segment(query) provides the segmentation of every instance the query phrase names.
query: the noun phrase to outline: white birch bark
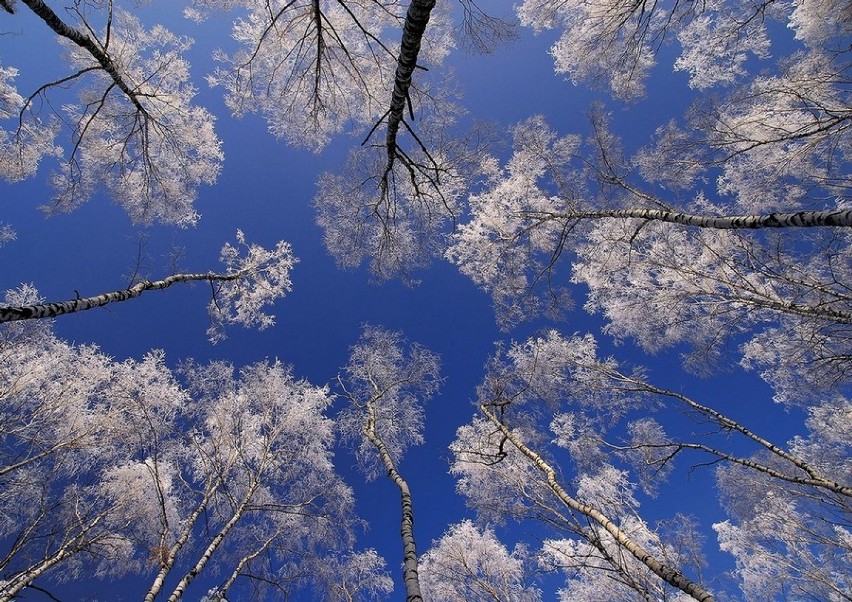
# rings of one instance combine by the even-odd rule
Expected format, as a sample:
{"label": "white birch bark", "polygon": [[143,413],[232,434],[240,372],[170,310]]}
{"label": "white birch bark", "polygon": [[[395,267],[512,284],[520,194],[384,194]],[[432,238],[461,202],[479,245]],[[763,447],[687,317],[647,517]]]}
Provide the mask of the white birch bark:
{"label": "white birch bark", "polygon": [[666,582],[691,596],[700,602],[715,602],[714,596],[699,585],[691,581],[678,570],[661,562],[631,538],[606,516],[594,507],[582,503],[570,496],[558,482],[554,469],[536,453],[528,447],[483,404],[480,408],[485,416],[497,427],[504,436],[546,476],[548,488],[569,508],[587,517],[600,525],[614,538],[616,542],[654,573]]}

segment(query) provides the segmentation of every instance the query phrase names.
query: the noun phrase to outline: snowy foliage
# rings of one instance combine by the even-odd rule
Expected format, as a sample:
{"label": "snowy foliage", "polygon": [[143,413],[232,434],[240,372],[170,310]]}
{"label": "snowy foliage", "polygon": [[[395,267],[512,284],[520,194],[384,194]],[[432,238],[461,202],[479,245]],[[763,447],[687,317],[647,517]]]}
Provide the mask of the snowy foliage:
{"label": "snowy foliage", "polygon": [[654,52],[666,25],[666,18],[653,8],[647,14],[632,10],[632,6],[612,0],[604,2],[589,2],[582,0],[559,2],[551,0],[527,0],[516,8],[522,24],[538,31],[556,28],[562,31],[560,37],[551,49],[557,74],[566,74],[574,84],[589,80],[609,85],[615,95],[626,98],[635,98],[644,94],[644,80],[655,61]]}
{"label": "snowy foliage", "polygon": [[18,74],[18,69],[0,66],[0,178],[12,182],[18,181],[32,176],[37,171],[40,160],[46,156],[57,156],[61,150],[53,144],[59,126],[53,123],[45,123],[41,120],[34,119],[24,123],[19,122],[19,115],[24,106],[24,100],[15,88],[13,80]]}
{"label": "snowy foliage", "polygon": [[439,357],[422,346],[405,341],[400,333],[369,325],[364,327],[359,343],[352,348],[349,361],[342,381],[350,404],[338,417],[338,425],[345,438],[357,442],[357,456],[368,477],[374,478],[385,471],[375,444],[366,436],[367,422],[383,443],[394,463],[398,463],[409,447],[423,443],[424,415],[423,403],[437,393],[441,381],[440,376]]}
{"label": "snowy foliage", "polygon": [[483,602],[496,599],[508,602],[539,602],[542,592],[528,584],[528,560],[526,550],[519,546],[511,554],[490,529],[481,530],[468,520],[450,526],[441,539],[433,542],[432,546],[420,559],[420,576],[425,601],[458,602]]}
{"label": "snowy foliage", "polygon": [[402,7],[394,1],[389,7],[368,0],[342,4],[323,0],[317,3],[306,1],[293,2],[275,1],[267,7],[245,2],[233,2],[228,4],[250,6],[248,15],[235,21],[232,35],[241,48],[230,55],[220,51],[216,57],[222,65],[208,79],[210,84],[225,87],[228,108],[237,116],[259,111],[266,117],[270,132],[282,139],[317,151],[326,145],[332,135],[340,132],[349,124],[368,125],[378,120],[386,109],[388,91],[392,88],[395,60],[390,50],[387,30],[399,25],[403,16]]}
{"label": "snowy foliage", "polygon": [[852,4],[847,0],[795,0],[792,4],[796,7],[790,15],[788,26],[795,31],[796,38],[803,41],[809,45],[820,45],[831,41],[835,37],[840,41],[845,36],[852,34]]}
{"label": "snowy foliage", "polygon": [[262,330],[274,325],[274,316],[264,313],[264,309],[291,291],[290,271],[298,260],[292,254],[290,245],[283,241],[278,242],[273,250],[268,250],[256,244],[248,244],[242,231],[237,230],[236,237],[238,247],[226,242],[221,251],[221,260],[230,278],[220,280],[208,308],[211,318],[211,325],[208,331],[208,338],[215,343],[227,338],[224,329],[228,324],[239,324],[246,327],[256,327]]}
{"label": "snowy foliage", "polygon": [[393,581],[386,571],[386,562],[373,548],[362,552],[353,553],[341,558],[333,557],[321,559],[317,567],[317,579],[329,581],[324,589],[328,592],[323,599],[328,602],[351,602],[373,600],[384,600],[390,595],[394,588]]}
{"label": "snowy foliage", "polygon": [[469,423],[458,428],[455,440],[449,445],[453,456],[450,472],[458,479],[456,489],[464,498],[468,507],[476,511],[478,517],[491,523],[504,524],[510,520],[517,520],[535,516],[538,505],[546,512],[550,510],[549,494],[537,487],[529,486],[539,480],[534,467],[517,449],[507,443],[501,433],[486,419],[476,416]]}
{"label": "snowy foliage", "polygon": [[[533,117],[513,128],[514,153],[503,169],[494,157],[486,157],[481,162],[480,171],[486,183],[483,191],[468,197],[470,221],[457,226],[445,257],[492,295],[500,317],[507,322],[512,322],[539,309],[540,300],[529,291],[537,283],[538,275],[547,265],[552,250],[559,247],[565,231],[559,222],[547,217],[563,212],[572,206],[577,189],[582,187],[575,174],[568,171],[566,165],[577,150],[581,140],[576,135],[558,138],[541,117]],[[547,291],[546,301],[565,306],[564,292],[557,284]],[[562,195],[548,194],[544,184],[554,182]]]}
{"label": "snowy foliage", "polygon": [[[687,365],[706,370],[717,365],[728,340],[750,331],[752,338],[743,348],[747,366],[761,369],[768,382],[778,390],[779,399],[800,402],[805,391],[827,390],[847,383],[845,363],[839,359],[849,343],[849,300],[842,282],[851,267],[845,235],[817,234],[793,244],[790,234],[783,238],[768,235],[765,245],[755,238],[728,231],[676,229],[663,224],[645,224],[612,221],[597,224],[579,249],[573,279],[590,287],[586,310],[603,313],[608,322],[607,331],[618,337],[631,337],[651,352],[687,341],[692,349]],[[784,328],[766,328],[766,324],[782,324]]]}
{"label": "snowy foliage", "polygon": [[[99,186],[105,186],[116,201],[124,207],[134,223],[149,224],[155,221],[183,226],[193,225],[199,217],[192,206],[198,185],[215,183],[223,157],[219,140],[213,129],[214,117],[206,109],[191,105],[196,90],[189,82],[189,63],[182,57],[192,43],[191,39],[178,37],[159,25],[146,29],[137,18],[123,11],[116,11],[110,31],[98,45],[108,54],[111,68],[117,75],[107,72],[90,52],[72,42],[66,42],[69,64],[87,77],[74,77],[83,81],[79,104],[65,104],[66,120],[72,124],[72,143],[54,181],[57,191],[53,204],[46,206],[47,211],[70,211],[89,199]],[[130,93],[119,89],[116,78],[121,80]]]}
{"label": "snowy foliage", "polygon": [[738,83],[748,78],[745,63],[749,59],[767,59],[771,56],[768,25],[783,22],[796,31],[796,37],[813,46],[834,45],[843,51],[843,36],[850,32],[849,0],[804,1],[779,3],[744,0],[716,0],[704,2],[626,3],[610,0],[606,2],[537,0],[526,0],[516,8],[522,24],[538,31],[556,28],[561,35],[550,51],[558,74],[565,74],[575,85],[587,82],[607,85],[616,97],[635,99],[645,94],[645,83],[664,43],[674,39],[679,40],[681,52],[674,62],[674,69],[690,72],[690,87],[701,89]]}
{"label": "snowy foliage", "polygon": [[[730,519],[714,524],[721,549],[733,555],[737,564],[735,573],[747,600],[761,600],[783,596],[792,600],[817,599],[835,601],[843,600],[852,585],[849,580],[852,570],[852,524],[849,519],[852,510],[845,496],[815,496],[808,488],[788,486],[782,482],[758,477],[735,466],[719,469],[719,484]],[[848,461],[850,440],[846,435],[845,476],[849,478]]]}
{"label": "snowy foliage", "polygon": [[0,247],[1,247],[17,239],[17,235],[14,229],[8,224],[0,223]]}
{"label": "snowy foliage", "polygon": [[[450,473],[472,519],[453,523],[419,560],[424,600],[536,602],[559,580],[558,600],[584,602],[714,599],[848,600],[852,573],[852,368],[852,258],[848,226],[818,227],[797,215],[842,214],[851,207],[850,0],[636,0],[522,0],[513,8],[522,26],[553,33],[550,53],[557,75],[610,90],[572,134],[561,133],[540,116],[463,136],[448,72],[435,69],[456,45],[457,32],[498,37],[508,30],[468,0],[453,12],[446,3],[369,0],[188,0],[185,27],[232,11],[231,39],[212,55],[216,66],[206,78],[233,116],[261,115],[275,138],[319,153],[342,133],[356,133],[362,146],[339,173],[322,175],[313,204],[329,250],[342,268],[370,261],[374,276],[415,282],[413,274],[441,256],[491,296],[503,328],[537,318],[535,334],[497,345],[474,396],[478,413],[457,429],[450,447]],[[442,385],[438,356],[391,330],[367,324],[332,388],[312,385],[276,359],[242,366],[186,360],[174,371],[160,349],[124,361],[56,336],[49,318],[0,326],[0,600],[76,579],[152,578],[146,599],[201,597],[208,602],[272,597],[346,602],[388,599],[395,584],[375,549],[358,550],[354,492],[334,467],[339,435],[350,446],[369,480],[386,472],[401,490],[405,593],[419,600],[411,492],[397,467],[411,446],[425,444],[425,404]],[[0,179],[12,184],[35,174],[43,162],[60,161],[50,213],[69,211],[106,190],[136,224],[196,225],[196,189],[216,182],[224,158],[211,111],[197,105],[191,39],[168,31],[147,11],[131,14],[100,0],[78,0],[56,15],[42,2],[0,0],[9,23],[35,24],[63,44],[65,67],[50,81],[0,65]],[[289,243],[263,248],[239,232],[221,251],[224,273],[177,274],[155,283],[136,277],[127,294],[193,280],[212,285],[209,338],[221,342],[229,324],[271,328],[270,306],[290,292],[294,257]],[[685,380],[665,373],[677,352],[691,370],[713,375],[732,366],[751,371],[769,384],[792,432],[777,441],[781,429],[761,413],[772,402],[754,397],[742,412],[755,426],[729,417],[719,390],[703,387],[691,398]],[[654,103],[679,81],[694,103],[652,124],[644,104],[637,124],[629,104],[652,92]],[[603,323],[601,335],[559,333],[548,319],[569,317],[569,288]],[[715,545],[736,563],[731,575],[704,573],[705,535],[715,532]],[[422,41],[404,26],[409,6],[431,15]],[[33,284],[7,292],[5,306],[41,303]],[[673,513],[686,494],[701,497],[696,518]],[[668,354],[647,371],[632,365],[637,352]],[[16,233],[0,221],[0,247]],[[636,132],[657,128],[649,141],[638,141]]]}
{"label": "snowy foliage", "polygon": [[[437,147],[430,144],[428,157],[421,148],[408,151],[405,158],[397,157],[389,171],[387,151],[383,146],[373,146],[352,152],[342,174],[323,173],[318,183],[318,191],[313,203],[317,210],[317,222],[323,230],[326,247],[342,268],[354,268],[369,258],[372,273],[383,279],[398,277],[410,280],[412,272],[425,267],[444,251],[446,229],[460,213],[460,202],[468,184],[469,169],[462,145],[451,144]],[[421,133],[427,141],[442,130],[443,124],[420,123],[419,127],[432,134]]]}
{"label": "snowy foliage", "polygon": [[679,30],[677,36],[683,50],[674,65],[676,70],[688,71],[690,75],[690,86],[699,89],[706,89],[716,85],[733,83],[747,74],[744,65],[750,54],[763,59],[769,57],[769,39],[766,32],[766,20],[750,13],[760,10],[746,2],[728,2],[717,0],[703,3],[701,11],[687,24]]}
{"label": "snowy foliage", "polygon": [[[1,491],[0,534],[19,539],[6,558],[1,594],[13,595],[48,568],[55,578],[86,575],[100,577],[144,570],[152,564],[167,572],[174,564],[174,555],[191,560],[200,571],[215,553],[219,571],[236,571],[223,583],[223,592],[231,588],[239,575],[251,574],[271,584],[290,580],[307,587],[301,563],[311,563],[327,551],[351,544],[351,490],[339,479],[332,464],[333,422],[324,414],[332,400],[327,389],[296,380],[281,363],[260,363],[243,369],[237,378],[228,364],[186,365],[182,372],[189,385],[185,390],[166,366],[162,352],[152,352],[140,361],[116,362],[92,346],[75,346],[54,337],[48,321],[3,325],[0,352],[3,361],[0,472]],[[362,575],[364,583],[351,591],[387,591],[387,578],[381,574],[381,560],[366,556],[349,572]],[[270,566],[261,552],[272,546],[285,551],[292,575]],[[7,302],[35,302],[38,294],[30,286],[7,294]],[[207,511],[203,530],[198,522],[201,510]]]}

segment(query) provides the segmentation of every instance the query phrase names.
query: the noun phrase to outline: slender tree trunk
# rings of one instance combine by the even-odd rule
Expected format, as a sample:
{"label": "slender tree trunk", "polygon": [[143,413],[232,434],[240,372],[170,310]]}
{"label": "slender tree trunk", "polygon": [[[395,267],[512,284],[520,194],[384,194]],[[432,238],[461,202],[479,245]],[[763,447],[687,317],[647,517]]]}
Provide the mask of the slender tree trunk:
{"label": "slender tree trunk", "polygon": [[229,577],[218,589],[218,593],[227,599],[227,592],[233,585],[241,574],[247,564],[265,552],[280,535],[280,531],[276,531],[273,535],[266,540],[263,544],[250,553],[246,554],[240,559]]}
{"label": "slender tree trunk", "polygon": [[169,597],[167,602],[177,602],[182,596],[190,582],[201,572],[231,530],[243,517],[250,502],[259,484],[257,480],[251,485],[243,500],[232,516],[214,537],[191,570],[184,575]]}
{"label": "slender tree trunk", "polygon": [[219,487],[221,482],[217,481],[216,484],[206,491],[202,500],[187,520],[177,540],[170,548],[168,554],[162,563],[161,569],[155,578],[149,590],[144,598],[144,602],[153,602],[163,587],[165,579],[174,565],[177,555],[188,540],[192,532],[194,526],[198,518],[205,510],[212,496]]}
{"label": "slender tree trunk", "polygon": [[564,220],[585,219],[618,218],[622,219],[633,218],[671,223],[702,228],[721,229],[809,228],[814,227],[852,227],[852,210],[803,211],[791,213],[772,213],[760,215],[722,216],[703,216],[658,209],[624,209],[620,210],[585,211],[557,213],[531,211],[522,213],[528,216],[545,220],[556,219]]}
{"label": "slender tree trunk", "polygon": [[[852,496],[852,488],[841,484],[826,477],[802,459],[793,455],[769,441],[758,435],[746,427],[711,408],[698,403],[686,396],[676,392],[656,387],[643,381],[627,377],[617,372],[613,372],[612,376],[639,386],[643,390],[679,400],[699,412],[714,419],[720,425],[728,429],[737,431],[774,454],[788,461],[809,475],[811,478],[808,484],[821,487],[846,496]],[[705,451],[713,451],[708,447]]]}
{"label": "slender tree trunk", "polygon": [[395,77],[394,86],[388,116],[388,126],[386,136],[386,144],[388,160],[386,173],[390,171],[397,154],[397,136],[409,96],[413,72],[416,66],[422,39],[430,18],[431,12],[437,0],[412,0],[406,15]]}
{"label": "slender tree trunk", "polygon": [[557,481],[555,470],[537,454],[529,448],[483,404],[479,406],[485,415],[517,449],[536,465],[539,470],[545,474],[548,486],[567,507],[585,516],[599,524],[614,538],[616,542],[654,573],[666,582],[691,596],[700,602],[715,602],[715,597],[699,585],[691,581],[675,568],[662,563],[631,538],[606,516],[594,507],[582,503],[570,496]]}
{"label": "slender tree trunk", "polygon": [[0,602],[8,602],[13,599],[22,591],[51,568],[65,559],[72,556],[88,545],[92,545],[98,539],[86,541],[84,536],[101,522],[102,515],[97,517],[84,527],[80,533],[65,544],[51,556],[40,561],[8,581],[0,585]]}
{"label": "slender tree trunk", "polygon": [[65,314],[77,312],[104,306],[112,302],[119,302],[138,297],[145,291],[165,289],[176,283],[181,283],[193,281],[207,281],[214,282],[233,281],[243,276],[239,273],[230,274],[200,273],[198,274],[176,274],[161,280],[153,281],[143,281],[123,290],[108,292],[95,296],[83,298],[78,298],[66,301],[26,306],[0,306],[0,323],[23,320],[34,319],[52,318]]}
{"label": "slender tree trunk", "polygon": [[[840,494],[852,497],[852,488],[844,486],[832,481],[819,477],[806,478],[787,474],[764,464],[745,458],[737,457],[725,452],[700,443],[678,442],[661,444],[640,444],[631,447],[658,448],[668,448],[673,450],[666,458],[666,462],[671,459],[684,449],[691,449],[705,452],[727,461],[756,470],[774,478],[797,484],[824,488]],[[629,449],[625,447],[616,446],[617,449]]]}
{"label": "slender tree trunk", "polygon": [[388,475],[400,489],[402,511],[401,526],[401,533],[404,554],[403,575],[406,591],[406,602],[422,602],[418,571],[418,560],[413,530],[414,517],[411,492],[407,483],[396,469],[392,458],[386,446],[376,432],[375,423],[376,423],[375,410],[372,399],[367,405],[369,413],[364,429],[365,434],[371,443],[376,447],[385,466]]}
{"label": "slender tree trunk", "polygon": [[0,593],[0,602],[7,602],[12,600],[23,590],[31,584],[48,570],[66,558],[73,555],[77,550],[73,550],[64,548],[51,557],[15,577],[10,581],[1,585],[5,588]]}

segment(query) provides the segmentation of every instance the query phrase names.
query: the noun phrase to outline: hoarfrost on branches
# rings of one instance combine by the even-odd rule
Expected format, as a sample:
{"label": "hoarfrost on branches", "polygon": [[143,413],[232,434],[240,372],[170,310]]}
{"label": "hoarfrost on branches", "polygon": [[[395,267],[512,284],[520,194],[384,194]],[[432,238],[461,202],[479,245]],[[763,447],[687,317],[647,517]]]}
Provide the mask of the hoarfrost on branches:
{"label": "hoarfrost on branches", "polygon": [[248,243],[242,231],[238,230],[236,236],[237,246],[226,243],[221,250],[221,261],[226,267],[226,271],[235,277],[220,282],[208,307],[212,322],[207,335],[213,343],[226,339],[224,327],[229,324],[240,324],[246,327],[268,328],[274,324],[274,316],[264,313],[264,308],[291,291],[290,271],[298,260],[292,254],[290,245],[283,241],[278,242],[273,250],[268,250],[256,244]]}

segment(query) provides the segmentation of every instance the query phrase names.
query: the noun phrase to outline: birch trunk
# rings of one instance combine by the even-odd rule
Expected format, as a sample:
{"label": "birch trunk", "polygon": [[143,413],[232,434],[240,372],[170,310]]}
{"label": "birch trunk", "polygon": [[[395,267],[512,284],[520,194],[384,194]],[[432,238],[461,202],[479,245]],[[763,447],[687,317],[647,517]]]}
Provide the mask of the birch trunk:
{"label": "birch trunk", "polygon": [[111,59],[103,49],[90,37],[63,22],[56,13],[41,0],[22,0],[22,2],[44,21],[56,34],[67,39],[89,52],[98,63],[109,75],[117,87],[122,91],[141,114],[147,115],[147,111],[141,104],[135,92],[127,82],[120,75]]}
{"label": "birch trunk", "polygon": [[722,216],[704,216],[657,209],[625,209],[621,210],[582,211],[559,213],[550,213],[524,212],[524,215],[545,220],[556,219],[590,219],[613,218],[625,219],[632,218],[671,223],[702,228],[723,229],[808,228],[817,227],[852,227],[852,210],[801,211],[792,213],[772,213],[760,215]]}
{"label": "birch trunk", "polygon": [[233,281],[243,276],[239,273],[228,274],[200,273],[198,274],[176,274],[161,280],[153,281],[143,281],[123,290],[109,292],[90,297],[73,299],[66,301],[24,306],[0,307],[0,323],[23,320],[50,318],[103,306],[113,302],[125,301],[140,296],[144,291],[165,289],[176,283],[181,283],[193,281],[207,281],[214,282]]}
{"label": "birch trunk", "polygon": [[388,116],[388,126],[386,136],[386,143],[388,160],[386,173],[390,171],[397,154],[397,135],[402,122],[405,109],[405,105],[409,98],[409,92],[423,36],[429,21],[431,12],[435,5],[436,0],[412,0],[406,15],[395,77],[394,86]]}
{"label": "birch trunk", "polygon": [[662,563],[631,538],[600,511],[593,507],[582,503],[570,496],[557,481],[555,470],[537,454],[525,445],[498,419],[491,413],[486,405],[479,405],[484,414],[518,450],[534,463],[537,468],[546,476],[548,486],[567,507],[587,517],[602,526],[616,541],[622,548],[626,550],[655,574],[666,582],[691,596],[700,602],[715,602],[714,596],[699,585],[691,581],[675,568]]}
{"label": "birch trunk", "polygon": [[99,537],[87,541],[84,536],[101,522],[102,516],[99,516],[83,527],[81,532],[64,545],[51,556],[42,560],[16,576],[7,582],[0,584],[3,588],[0,592],[0,602],[8,602],[13,599],[22,591],[51,568],[63,560],[75,554],[85,547],[94,543]]}
{"label": "birch trunk", "polygon": [[169,597],[167,602],[177,602],[182,596],[190,582],[201,572],[231,530],[242,518],[260,482],[256,480],[248,490],[244,499],[228,521],[215,536],[199,558],[197,562],[190,571],[186,573],[177,585]]}
{"label": "birch trunk", "polygon": [[212,496],[219,487],[220,482],[217,482],[213,487],[206,491],[203,499],[187,520],[176,542],[171,546],[167,555],[162,564],[161,569],[155,578],[149,590],[144,598],[144,602],[153,602],[156,597],[162,589],[164,582],[175,562],[177,555],[188,540],[195,524],[198,518],[205,510]]}
{"label": "birch trunk", "polygon": [[385,466],[388,475],[394,482],[400,490],[402,511],[401,526],[401,533],[404,554],[403,575],[406,591],[406,602],[422,602],[423,600],[420,588],[418,572],[418,560],[413,530],[414,517],[413,512],[412,498],[408,484],[396,469],[392,458],[386,446],[376,432],[376,420],[374,404],[372,399],[367,405],[369,416],[365,424],[364,431],[370,442],[376,447]]}

